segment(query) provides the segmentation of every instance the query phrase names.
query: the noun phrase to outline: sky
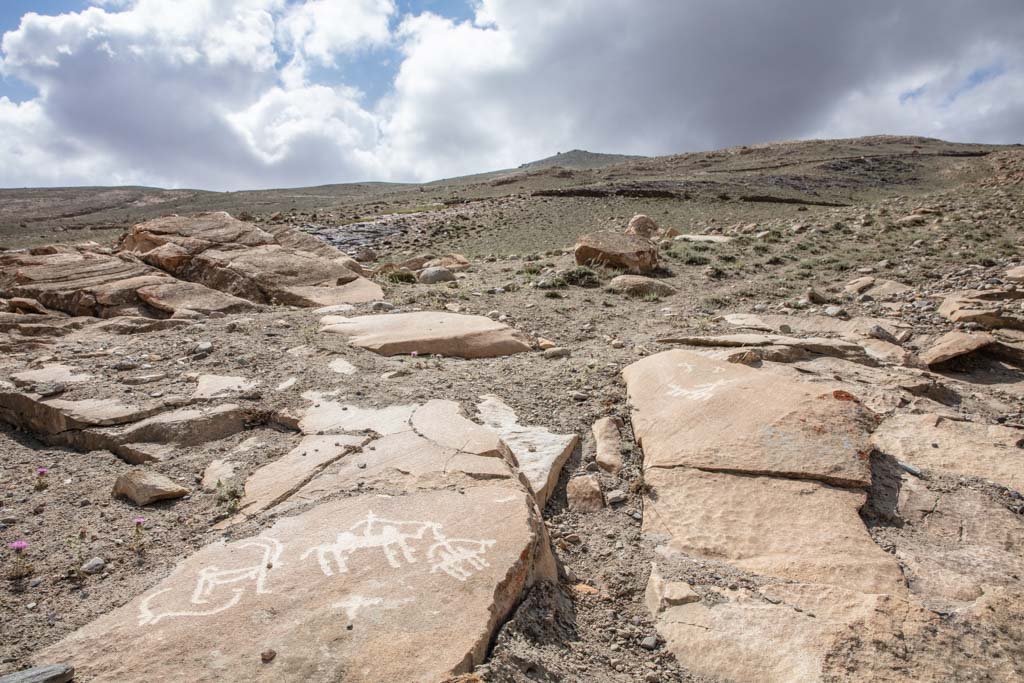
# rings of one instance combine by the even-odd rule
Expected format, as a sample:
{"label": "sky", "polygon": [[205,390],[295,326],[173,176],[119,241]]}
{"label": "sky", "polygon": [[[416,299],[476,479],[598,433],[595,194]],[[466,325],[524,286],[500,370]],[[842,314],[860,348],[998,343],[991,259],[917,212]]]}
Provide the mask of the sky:
{"label": "sky", "polygon": [[659,155],[781,140],[885,134],[913,134],[966,142],[1024,143],[1024,0],[510,0],[0,0],[0,187],[127,184],[233,190],[379,180],[417,182],[505,168],[575,148],[601,152]]}

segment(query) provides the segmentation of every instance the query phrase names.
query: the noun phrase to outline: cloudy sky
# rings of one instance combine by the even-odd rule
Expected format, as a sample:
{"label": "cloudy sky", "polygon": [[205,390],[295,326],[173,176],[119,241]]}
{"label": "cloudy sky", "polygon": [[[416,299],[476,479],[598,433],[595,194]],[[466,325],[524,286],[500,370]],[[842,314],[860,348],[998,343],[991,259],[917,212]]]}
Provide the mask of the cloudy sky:
{"label": "cloudy sky", "polygon": [[425,180],[504,168],[573,148],[622,153],[663,154],[785,139],[907,132],[958,141],[1024,142],[1024,0],[301,0],[0,0],[0,187],[99,184],[132,184],[219,189],[295,186],[363,180]]}

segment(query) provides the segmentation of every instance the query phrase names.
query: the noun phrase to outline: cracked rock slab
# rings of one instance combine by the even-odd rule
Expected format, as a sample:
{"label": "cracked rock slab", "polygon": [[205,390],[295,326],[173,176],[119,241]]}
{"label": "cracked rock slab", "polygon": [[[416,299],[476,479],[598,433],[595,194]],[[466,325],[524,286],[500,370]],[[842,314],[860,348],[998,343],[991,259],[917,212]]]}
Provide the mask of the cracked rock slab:
{"label": "cracked rock slab", "polygon": [[[282,519],[253,537],[211,544],[180,562],[170,576],[129,603],[105,615],[37,655],[43,662],[58,654],[83,676],[130,682],[219,681],[226,679],[253,681],[315,680],[435,682],[468,670],[483,660],[493,633],[546,562],[546,538],[528,495],[516,486],[478,486],[461,491],[445,490],[421,491],[399,496],[364,495],[327,502],[297,516]],[[273,649],[277,656],[269,663],[261,662],[260,652]]]}
{"label": "cracked rock slab", "polygon": [[868,437],[874,424],[873,415],[845,391],[786,379],[772,373],[682,350],[674,350],[652,355],[627,367],[623,372],[631,405],[633,429],[643,449],[646,468],[692,467],[706,470],[812,479],[844,486],[867,486],[870,482]]}

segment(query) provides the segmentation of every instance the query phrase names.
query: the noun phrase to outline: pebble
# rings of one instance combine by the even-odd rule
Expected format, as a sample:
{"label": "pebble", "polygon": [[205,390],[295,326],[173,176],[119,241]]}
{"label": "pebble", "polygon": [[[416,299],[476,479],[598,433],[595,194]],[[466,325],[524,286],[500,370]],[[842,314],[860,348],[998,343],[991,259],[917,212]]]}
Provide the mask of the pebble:
{"label": "pebble", "polygon": [[543,355],[546,359],[556,359],[568,357],[570,353],[569,349],[562,347],[552,347],[544,350]]}
{"label": "pebble", "polygon": [[652,635],[646,637],[641,640],[640,645],[643,648],[649,650],[653,650],[657,648],[657,637]]}
{"label": "pebble", "polygon": [[621,503],[627,501],[627,495],[623,491],[619,490],[613,490],[608,493],[606,497],[607,502],[612,505]]}
{"label": "pebble", "polygon": [[80,568],[83,573],[90,574],[96,574],[102,571],[105,567],[105,561],[99,557],[93,557],[93,558],[84,563]]}

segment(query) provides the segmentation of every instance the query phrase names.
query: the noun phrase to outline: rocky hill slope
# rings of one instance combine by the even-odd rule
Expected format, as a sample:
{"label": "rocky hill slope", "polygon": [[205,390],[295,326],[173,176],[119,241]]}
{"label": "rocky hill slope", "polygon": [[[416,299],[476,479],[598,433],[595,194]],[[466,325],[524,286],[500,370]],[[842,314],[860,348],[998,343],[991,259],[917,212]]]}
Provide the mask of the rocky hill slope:
{"label": "rocky hill slope", "polygon": [[370,184],[238,193],[119,189],[5,190],[0,277],[0,676],[42,666],[39,680],[73,680],[564,681],[1021,680],[1024,645],[1024,150],[899,137],[787,143],[628,161],[599,169],[540,168],[412,186]]}

